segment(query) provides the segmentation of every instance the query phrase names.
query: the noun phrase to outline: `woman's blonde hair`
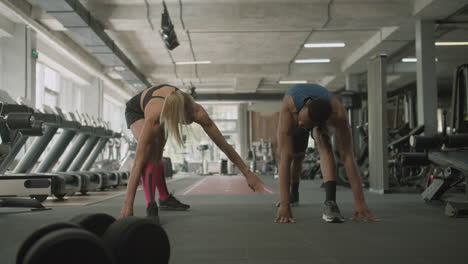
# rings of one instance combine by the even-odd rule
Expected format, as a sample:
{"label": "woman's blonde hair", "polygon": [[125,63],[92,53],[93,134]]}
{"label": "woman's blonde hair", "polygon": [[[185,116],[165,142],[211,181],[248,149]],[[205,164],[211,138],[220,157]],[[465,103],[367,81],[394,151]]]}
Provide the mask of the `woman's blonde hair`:
{"label": "woman's blonde hair", "polygon": [[193,112],[194,102],[193,98],[189,95],[181,91],[178,90],[173,92],[165,99],[161,114],[160,116],[161,124],[163,124],[166,138],[168,138],[169,134],[173,135],[177,144],[183,146],[184,144],[181,131],[182,127],[181,125],[187,123],[186,117],[188,112]]}

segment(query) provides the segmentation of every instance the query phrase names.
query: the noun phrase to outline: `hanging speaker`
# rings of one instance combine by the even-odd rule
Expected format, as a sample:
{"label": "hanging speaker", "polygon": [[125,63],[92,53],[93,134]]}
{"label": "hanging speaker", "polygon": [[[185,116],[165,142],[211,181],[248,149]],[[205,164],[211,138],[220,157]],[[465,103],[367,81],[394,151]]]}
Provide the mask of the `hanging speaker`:
{"label": "hanging speaker", "polygon": [[174,49],[178,46],[180,45],[178,41],[177,36],[174,30],[174,27],[170,18],[165,2],[163,0],[163,8],[164,8],[161,19],[161,35],[164,42],[166,46],[169,50],[173,50]]}

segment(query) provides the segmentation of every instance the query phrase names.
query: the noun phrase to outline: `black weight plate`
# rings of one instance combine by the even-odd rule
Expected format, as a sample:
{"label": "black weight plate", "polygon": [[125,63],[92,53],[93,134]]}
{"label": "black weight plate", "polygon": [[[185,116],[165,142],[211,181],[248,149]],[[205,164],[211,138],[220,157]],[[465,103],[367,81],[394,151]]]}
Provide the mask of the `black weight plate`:
{"label": "black weight plate", "polygon": [[76,224],[93,233],[99,237],[101,237],[110,225],[116,221],[114,217],[104,213],[86,213],[88,214],[83,214],[73,217],[70,221],[75,224]]}
{"label": "black weight plate", "polygon": [[41,227],[28,236],[21,245],[18,251],[16,259],[16,263],[18,264],[22,264],[25,256],[31,247],[40,239],[44,236],[54,231],[67,228],[79,228],[79,226],[75,225],[75,224],[63,222],[64,223],[56,223]]}
{"label": "black weight plate", "polygon": [[109,227],[102,237],[104,241],[110,248],[115,255],[118,264],[125,264],[129,263],[136,264],[151,263],[166,264],[169,262],[170,254],[170,245],[168,237],[163,228],[150,219],[134,217],[126,217],[115,222]]}
{"label": "black weight plate", "polygon": [[111,264],[115,263],[112,254],[106,245],[95,235],[85,230],[73,228],[67,228],[69,229],[56,230],[44,236],[33,245],[25,256],[23,264],[61,264],[65,263],[70,264]]}

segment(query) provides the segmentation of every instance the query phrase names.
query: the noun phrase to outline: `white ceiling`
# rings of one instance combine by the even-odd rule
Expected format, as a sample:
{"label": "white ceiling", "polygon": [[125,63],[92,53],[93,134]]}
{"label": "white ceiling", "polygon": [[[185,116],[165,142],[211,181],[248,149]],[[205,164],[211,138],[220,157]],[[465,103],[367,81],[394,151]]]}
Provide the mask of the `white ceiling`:
{"label": "white ceiling", "polygon": [[[414,41],[414,26],[416,18],[431,19],[443,19],[468,4],[468,0],[269,0],[166,0],[167,5],[181,45],[168,53],[159,35],[161,7],[161,0],[149,0],[149,10],[143,0],[87,0],[82,2],[105,27],[108,34],[147,77],[155,83],[169,83],[186,87],[192,82],[200,92],[282,92],[290,86],[276,84],[280,80],[304,80],[325,85],[331,89],[337,89],[344,86],[345,73],[363,73],[370,56],[379,53],[400,56],[414,56],[414,50],[407,44]],[[468,61],[468,47],[437,47],[440,75],[448,76],[455,65]],[[393,87],[412,82],[415,78],[415,67],[402,65],[392,72]],[[468,28],[459,25],[456,30],[447,33],[439,39],[450,41],[462,40],[468,41]],[[346,48],[304,49],[302,44],[312,42],[346,42]],[[38,20],[53,30],[65,30],[51,16],[36,10]],[[330,58],[331,64],[294,64],[293,59]],[[203,65],[174,65],[172,60],[177,61],[208,60],[213,64]],[[442,26],[437,32],[444,32],[448,26]],[[154,30],[147,19],[148,10]]]}

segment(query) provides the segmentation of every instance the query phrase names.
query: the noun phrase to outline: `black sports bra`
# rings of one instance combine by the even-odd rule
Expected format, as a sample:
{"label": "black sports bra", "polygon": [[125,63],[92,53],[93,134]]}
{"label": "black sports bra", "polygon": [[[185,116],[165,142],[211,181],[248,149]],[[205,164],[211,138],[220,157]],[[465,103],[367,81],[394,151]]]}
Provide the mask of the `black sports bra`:
{"label": "black sports bra", "polygon": [[151,99],[156,98],[165,99],[165,97],[161,96],[154,96],[151,94],[155,93],[153,92],[163,87],[165,87],[167,86],[175,88],[175,91],[180,90],[176,87],[171,85],[165,84],[163,84],[158,86],[150,88],[143,99],[143,111]]}

